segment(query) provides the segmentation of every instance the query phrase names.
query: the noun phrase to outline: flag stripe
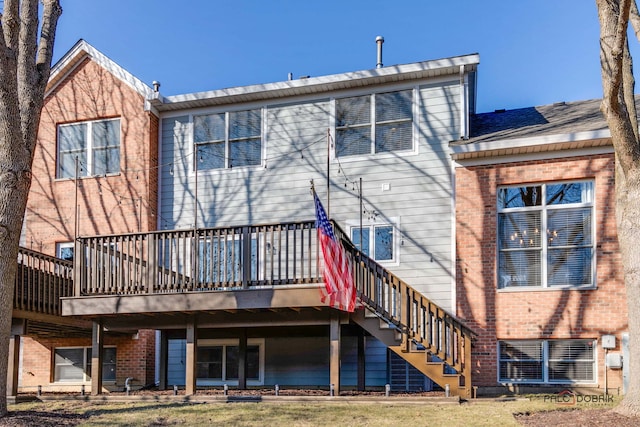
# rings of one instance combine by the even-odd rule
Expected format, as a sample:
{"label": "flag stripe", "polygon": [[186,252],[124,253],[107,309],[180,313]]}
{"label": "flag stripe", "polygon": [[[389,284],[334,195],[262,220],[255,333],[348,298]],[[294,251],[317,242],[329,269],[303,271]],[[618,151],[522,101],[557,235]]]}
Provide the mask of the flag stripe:
{"label": "flag stripe", "polygon": [[356,294],[351,265],[343,247],[336,237],[322,205],[315,191],[313,192],[316,212],[316,226],[324,263],[323,275],[324,279],[324,287],[322,301],[327,303],[330,306],[344,311],[353,312],[355,308],[356,298]]}

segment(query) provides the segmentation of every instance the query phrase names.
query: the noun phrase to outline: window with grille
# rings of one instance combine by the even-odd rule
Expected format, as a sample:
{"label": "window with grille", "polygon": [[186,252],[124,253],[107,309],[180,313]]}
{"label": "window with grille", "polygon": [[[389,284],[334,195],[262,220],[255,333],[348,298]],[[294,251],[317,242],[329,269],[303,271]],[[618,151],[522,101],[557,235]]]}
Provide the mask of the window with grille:
{"label": "window with grille", "polygon": [[56,256],[59,258],[70,261],[73,261],[74,257],[74,242],[63,242],[56,244]]}
{"label": "window with grille", "polygon": [[57,178],[74,178],[76,174],[76,157],[78,160],[78,177],[120,173],[120,119],[110,119],[67,124],[58,126],[58,137]]}
{"label": "window with grille", "polygon": [[260,165],[262,161],[262,144],[261,131],[262,121],[260,108],[255,110],[237,111],[194,116],[194,140],[198,163],[194,166],[199,170],[221,169],[256,165]]}
{"label": "window with grille", "polygon": [[[209,339],[198,341],[197,354],[197,384],[202,385],[214,385],[229,382],[233,383],[239,380],[240,348],[237,340],[221,340]],[[264,374],[264,339],[249,339],[246,349],[246,379],[251,384],[262,383]]]}
{"label": "window with grille", "polygon": [[[85,382],[90,381],[91,370],[92,350],[90,347],[74,347],[70,348],[56,348],[54,352],[54,382]],[[103,347],[103,356],[102,377],[103,381],[116,382],[116,366],[117,354],[116,347]]]}
{"label": "window with grille", "polygon": [[413,90],[404,90],[402,91],[374,94],[362,96],[338,99],[336,101],[336,146],[335,151],[336,157],[340,157],[413,150]]}
{"label": "window with grille", "polygon": [[357,249],[361,249],[364,254],[377,261],[391,261],[395,260],[395,246],[393,225],[386,224],[384,225],[377,225],[358,227],[351,227],[351,239]]}
{"label": "window with grille", "polygon": [[582,181],[511,187],[503,187],[498,190],[498,287],[503,288],[519,288],[589,287],[594,286],[593,183],[589,181]]}
{"label": "window with grille", "polygon": [[591,340],[573,339],[575,340],[539,340],[499,341],[499,382],[507,382],[554,383],[595,383],[595,341]]}

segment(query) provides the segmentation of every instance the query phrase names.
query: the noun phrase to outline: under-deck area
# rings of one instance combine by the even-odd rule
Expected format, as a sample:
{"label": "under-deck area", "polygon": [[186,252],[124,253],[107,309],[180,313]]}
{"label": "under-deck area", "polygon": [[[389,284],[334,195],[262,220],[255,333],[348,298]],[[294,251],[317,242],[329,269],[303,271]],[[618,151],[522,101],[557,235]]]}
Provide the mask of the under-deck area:
{"label": "under-deck area", "polygon": [[[292,360],[318,359],[318,374],[311,385],[333,387],[338,392],[346,377],[359,390],[367,386],[366,359],[372,350],[366,350],[366,342],[379,344],[405,360],[442,387],[449,386],[453,394],[467,396],[471,393],[470,357],[472,333],[456,319],[389,271],[359,251],[338,227],[333,225],[350,262],[359,302],[354,313],[343,312],[330,307],[323,299],[322,258],[314,221],[268,225],[142,233],[78,238],[76,242],[72,291],[59,295],[63,317],[92,324],[91,391],[96,395],[102,393],[101,366],[105,336],[115,333],[134,334],[137,330],[150,329],[160,331],[160,385],[166,387],[176,368],[170,364],[177,356],[168,350],[179,343],[186,393],[194,395],[199,384],[216,384],[226,379],[221,373],[228,368],[235,373],[230,377],[240,389],[255,384],[255,357],[271,362],[262,371],[260,383],[280,380],[266,376],[276,363],[271,357],[282,346],[288,347],[286,357]],[[352,373],[344,374],[345,358],[354,358]],[[348,336],[349,346],[341,341]],[[281,338],[293,333],[290,340]]]}

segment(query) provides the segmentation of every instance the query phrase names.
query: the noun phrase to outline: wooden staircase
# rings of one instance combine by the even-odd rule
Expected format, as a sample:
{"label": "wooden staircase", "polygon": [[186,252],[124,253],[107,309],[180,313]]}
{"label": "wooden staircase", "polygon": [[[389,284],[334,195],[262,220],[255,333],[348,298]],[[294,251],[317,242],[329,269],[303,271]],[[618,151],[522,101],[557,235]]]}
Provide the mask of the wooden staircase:
{"label": "wooden staircase", "polygon": [[397,354],[445,390],[449,390],[451,394],[465,398],[472,398],[471,365],[471,350],[474,333],[460,321],[354,247],[344,232],[334,223],[335,234],[340,238],[352,262],[358,296],[361,306],[351,317],[353,321],[382,342],[392,351]]}

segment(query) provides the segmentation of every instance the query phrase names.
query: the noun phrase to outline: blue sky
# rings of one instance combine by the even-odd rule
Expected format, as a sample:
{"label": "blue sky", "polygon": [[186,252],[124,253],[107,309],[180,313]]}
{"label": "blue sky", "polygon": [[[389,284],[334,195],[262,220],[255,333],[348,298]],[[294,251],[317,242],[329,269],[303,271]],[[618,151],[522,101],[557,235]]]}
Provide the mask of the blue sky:
{"label": "blue sky", "polygon": [[82,38],[149,85],[154,80],[160,81],[163,96],[286,80],[288,74],[316,76],[376,68],[376,35],[385,37],[383,60],[385,66],[474,53],[480,53],[477,112],[516,108],[602,97],[597,40],[599,32],[595,0],[395,0],[334,0],[312,1],[290,0],[115,0],[103,1],[62,0],[63,14],[59,22],[54,55],[54,62]]}

